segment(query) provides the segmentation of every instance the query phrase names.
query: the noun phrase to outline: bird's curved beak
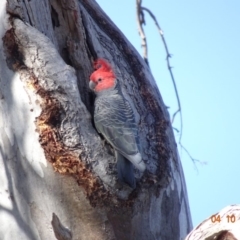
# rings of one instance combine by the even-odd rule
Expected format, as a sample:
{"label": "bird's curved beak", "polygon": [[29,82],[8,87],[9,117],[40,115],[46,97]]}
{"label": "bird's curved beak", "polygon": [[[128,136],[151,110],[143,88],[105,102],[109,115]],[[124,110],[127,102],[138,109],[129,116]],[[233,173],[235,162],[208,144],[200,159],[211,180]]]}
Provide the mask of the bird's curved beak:
{"label": "bird's curved beak", "polygon": [[90,80],[89,83],[89,88],[92,90],[94,90],[96,86],[96,82],[95,84],[94,82]]}

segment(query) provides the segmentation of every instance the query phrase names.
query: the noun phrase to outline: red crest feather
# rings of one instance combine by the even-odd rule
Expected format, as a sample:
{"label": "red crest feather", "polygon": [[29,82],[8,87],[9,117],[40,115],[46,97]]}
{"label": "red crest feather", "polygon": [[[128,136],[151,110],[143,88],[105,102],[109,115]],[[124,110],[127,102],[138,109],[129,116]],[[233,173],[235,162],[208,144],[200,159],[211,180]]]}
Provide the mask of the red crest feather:
{"label": "red crest feather", "polygon": [[98,59],[95,61],[94,62],[94,69],[96,70],[100,69],[99,70],[101,69],[102,72],[113,72],[112,68],[108,62],[104,59],[100,59],[102,58]]}
{"label": "red crest feather", "polygon": [[101,75],[111,76],[111,77],[115,78],[115,75],[113,70],[110,64],[104,59],[103,59],[100,58],[95,61],[94,61],[93,65],[95,70],[92,75],[92,77],[96,75],[99,75],[101,72]]}

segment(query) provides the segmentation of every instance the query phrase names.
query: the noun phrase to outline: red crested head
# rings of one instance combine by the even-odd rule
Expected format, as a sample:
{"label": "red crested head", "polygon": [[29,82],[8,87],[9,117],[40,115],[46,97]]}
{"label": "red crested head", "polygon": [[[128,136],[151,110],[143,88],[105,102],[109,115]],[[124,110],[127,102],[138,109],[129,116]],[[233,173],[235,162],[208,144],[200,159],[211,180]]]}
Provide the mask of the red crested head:
{"label": "red crested head", "polygon": [[97,59],[94,63],[93,65],[95,70],[91,75],[90,78],[90,82],[89,84],[90,88],[96,92],[100,92],[100,91],[113,88],[115,85],[116,76],[115,75],[111,66],[106,60],[102,59]]}

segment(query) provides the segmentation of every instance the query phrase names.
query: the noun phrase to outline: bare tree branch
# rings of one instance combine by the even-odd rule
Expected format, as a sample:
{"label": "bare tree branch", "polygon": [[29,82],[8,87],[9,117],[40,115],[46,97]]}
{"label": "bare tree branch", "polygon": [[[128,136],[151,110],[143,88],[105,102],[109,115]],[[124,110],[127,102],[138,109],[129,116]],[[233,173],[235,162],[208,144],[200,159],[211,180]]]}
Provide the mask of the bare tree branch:
{"label": "bare tree branch", "polygon": [[145,25],[144,11],[143,13],[141,6],[142,0],[136,0],[137,15],[138,31],[140,36],[142,40],[142,44],[141,45],[143,49],[143,55],[144,61],[145,61],[147,65],[149,65],[148,60],[148,51],[147,42],[145,34],[143,27],[143,23]]}
{"label": "bare tree branch", "polygon": [[[170,64],[170,59],[172,56],[169,51],[168,48],[163,32],[154,14],[147,8],[142,6],[142,0],[136,0],[137,16],[137,20],[139,32],[139,34],[142,40],[143,54],[144,59],[148,65],[147,44],[146,37],[143,28],[143,24],[145,25],[146,24],[144,16],[144,11],[146,11],[150,16],[153,20],[157,28],[163,43],[165,49],[166,55],[167,66],[169,71],[174,88],[175,94],[177,99],[178,109],[173,113],[171,123],[173,124],[174,121],[177,114],[179,113],[180,117],[180,130],[173,128],[175,130],[180,134],[178,142],[182,149],[186,152],[189,157],[194,163],[198,162],[202,162],[198,160],[193,158],[190,154],[188,150],[183,146],[181,140],[182,140],[183,128],[183,124],[182,111],[180,99],[175,79],[173,74],[171,65]],[[201,163],[205,164],[205,161]]]}
{"label": "bare tree branch", "polygon": [[175,79],[173,74],[171,65],[170,64],[170,59],[172,55],[169,52],[167,44],[162,30],[155,16],[148,8],[144,7],[141,6],[141,9],[147,12],[153,20],[156,25],[157,28],[165,48],[166,53],[167,57],[166,55],[167,66],[170,73],[171,78],[173,83],[174,89],[176,95],[178,107],[177,112],[176,110],[172,117],[172,124],[178,112],[180,115],[180,131],[179,144],[181,141],[183,128],[182,111],[180,100],[179,96]]}

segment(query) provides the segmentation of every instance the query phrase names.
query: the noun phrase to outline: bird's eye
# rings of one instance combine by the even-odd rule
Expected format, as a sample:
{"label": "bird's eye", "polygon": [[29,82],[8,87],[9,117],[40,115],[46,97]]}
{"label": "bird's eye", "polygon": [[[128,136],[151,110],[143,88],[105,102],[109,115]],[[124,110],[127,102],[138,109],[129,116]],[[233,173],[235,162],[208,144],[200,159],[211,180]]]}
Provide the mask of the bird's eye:
{"label": "bird's eye", "polygon": [[100,78],[99,77],[98,82],[101,82],[103,80]]}

